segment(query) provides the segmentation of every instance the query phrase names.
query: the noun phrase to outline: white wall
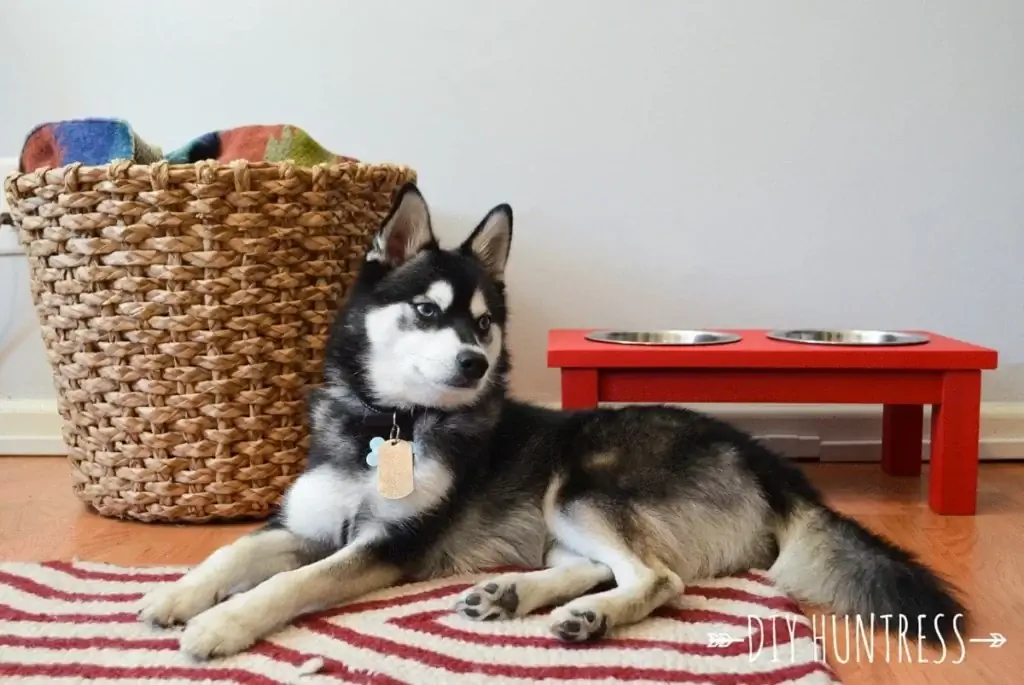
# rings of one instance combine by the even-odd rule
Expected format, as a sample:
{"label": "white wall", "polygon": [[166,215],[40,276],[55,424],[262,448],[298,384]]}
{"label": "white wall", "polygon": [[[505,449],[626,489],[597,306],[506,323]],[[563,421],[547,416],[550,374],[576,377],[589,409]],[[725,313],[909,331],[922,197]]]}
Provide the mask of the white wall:
{"label": "white wall", "polygon": [[[696,0],[560,0],[392,2],[155,2],[4,2],[0,14],[0,157],[17,155],[24,134],[37,122],[87,115],[120,116],[167,150],[206,130],[250,123],[294,123],[340,153],[413,164],[449,240],[461,235],[495,202],[512,202],[517,220],[510,277],[514,300],[518,391],[534,397],[553,397],[558,381],[545,367],[544,344],[548,327],[872,326],[933,329],[999,348],[1002,369],[985,380],[985,399],[1024,402],[1024,3],[1019,0],[866,0],[861,2]],[[11,259],[1,259],[0,323],[7,355],[0,370],[0,395],[48,396],[51,391],[36,333],[19,346],[10,339],[27,290]]]}

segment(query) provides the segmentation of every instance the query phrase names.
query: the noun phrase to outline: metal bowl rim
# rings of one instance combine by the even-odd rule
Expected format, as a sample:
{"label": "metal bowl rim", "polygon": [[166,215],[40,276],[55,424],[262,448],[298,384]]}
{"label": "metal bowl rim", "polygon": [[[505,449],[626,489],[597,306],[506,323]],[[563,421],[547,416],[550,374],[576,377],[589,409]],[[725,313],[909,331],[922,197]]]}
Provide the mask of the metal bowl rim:
{"label": "metal bowl rim", "polygon": [[[693,347],[736,343],[743,340],[743,336],[733,332],[726,332],[707,329],[674,329],[652,330],[627,330],[603,329],[588,333],[585,337],[588,341],[602,343],[632,346],[687,347]],[[711,340],[699,342],[654,342],[614,340],[598,336],[616,334],[624,335],[633,334],[678,334],[681,333],[712,336]]]}
{"label": "metal bowl rim", "polygon": [[[774,329],[766,334],[767,338],[777,341],[798,344],[841,346],[874,347],[887,347],[925,344],[931,341],[929,336],[919,333],[904,331],[884,329],[825,329],[805,328]],[[822,333],[845,335],[854,334],[858,335],[869,334],[880,336],[890,336],[896,339],[889,342],[857,342],[849,340],[836,341],[801,339],[789,336],[797,332]]]}

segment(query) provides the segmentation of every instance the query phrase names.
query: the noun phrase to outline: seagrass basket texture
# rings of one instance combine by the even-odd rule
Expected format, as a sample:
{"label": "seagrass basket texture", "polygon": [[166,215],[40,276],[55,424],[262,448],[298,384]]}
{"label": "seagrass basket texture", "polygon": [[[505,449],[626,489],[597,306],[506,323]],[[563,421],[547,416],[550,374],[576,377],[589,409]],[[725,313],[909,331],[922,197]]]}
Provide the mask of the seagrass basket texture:
{"label": "seagrass basket texture", "polygon": [[417,175],[401,165],[346,163],[302,167],[289,163],[209,162],[190,164],[116,162],[102,167],[69,166],[8,175],[3,187],[29,263],[32,295],[54,376],[75,494],[102,515],[147,521],[202,522],[219,519],[264,518],[303,467],[307,445],[305,388],[319,383],[326,338],[333,312],[354,280],[371,235],[387,213],[396,190]]}

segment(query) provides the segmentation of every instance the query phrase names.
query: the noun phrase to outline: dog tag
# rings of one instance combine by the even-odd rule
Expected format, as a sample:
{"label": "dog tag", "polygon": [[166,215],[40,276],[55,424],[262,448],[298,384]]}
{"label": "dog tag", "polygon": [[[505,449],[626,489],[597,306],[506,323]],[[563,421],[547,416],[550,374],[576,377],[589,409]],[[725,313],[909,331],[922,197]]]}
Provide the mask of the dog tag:
{"label": "dog tag", "polygon": [[377,448],[377,470],[378,474],[377,487],[381,496],[390,499],[402,499],[412,493],[414,489],[414,477],[412,444],[408,441],[396,439],[386,441]]}

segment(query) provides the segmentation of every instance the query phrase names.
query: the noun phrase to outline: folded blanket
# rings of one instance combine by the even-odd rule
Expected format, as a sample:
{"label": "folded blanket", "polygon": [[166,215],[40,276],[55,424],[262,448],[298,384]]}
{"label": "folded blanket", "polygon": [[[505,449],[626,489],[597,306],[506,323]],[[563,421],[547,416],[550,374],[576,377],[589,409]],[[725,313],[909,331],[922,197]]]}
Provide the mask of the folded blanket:
{"label": "folded blanket", "polygon": [[273,162],[289,160],[303,166],[333,162],[358,160],[331,152],[323,147],[301,128],[288,125],[253,125],[206,133],[164,156],[160,148],[149,144],[137,134],[127,122],[121,120],[90,118],[49,123],[38,126],[30,133],[23,147],[20,160],[20,170],[24,172],[43,167],[58,167],[75,162],[87,165],[102,165],[115,160],[131,160],[144,165],[163,159],[173,163],[190,163],[208,159],[224,163],[239,159]]}
{"label": "folded blanket", "polygon": [[223,163],[239,159],[274,162],[289,160],[304,166],[341,161],[358,161],[353,158],[342,156],[326,150],[302,129],[288,125],[252,125],[204,134],[166,156],[169,162],[184,163],[212,159]]}
{"label": "folded blanket", "polygon": [[123,121],[111,119],[84,119],[42,124],[33,129],[27,138],[20,156],[20,171],[24,172],[43,167],[58,167],[77,162],[87,165],[101,165],[117,159],[128,159],[143,163],[155,162],[161,158],[161,149],[149,145],[135,134],[131,127]]}

